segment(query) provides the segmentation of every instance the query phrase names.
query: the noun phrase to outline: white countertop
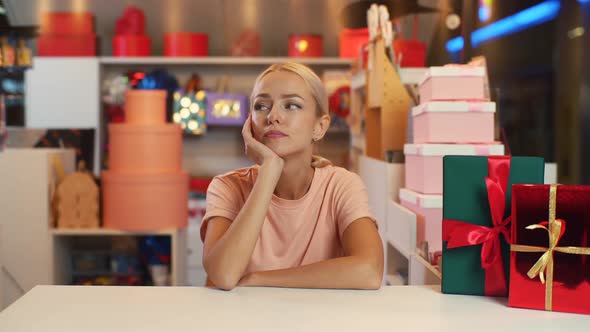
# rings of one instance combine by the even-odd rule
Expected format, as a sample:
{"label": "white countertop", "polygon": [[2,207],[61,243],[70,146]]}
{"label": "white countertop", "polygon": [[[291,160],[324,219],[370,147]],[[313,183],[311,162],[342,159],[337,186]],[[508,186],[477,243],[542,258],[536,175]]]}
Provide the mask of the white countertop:
{"label": "white countertop", "polygon": [[505,299],[440,294],[438,288],[411,286],[390,286],[374,291],[283,289],[275,288],[238,288],[228,292],[205,288],[171,287],[37,286],[15,303],[0,313],[0,331],[13,332],[28,331],[64,332],[77,331],[131,331],[150,332],[211,331],[407,331],[450,331],[454,332],[471,331],[481,332],[486,331],[502,332],[515,331],[590,331],[590,316],[508,308]]}

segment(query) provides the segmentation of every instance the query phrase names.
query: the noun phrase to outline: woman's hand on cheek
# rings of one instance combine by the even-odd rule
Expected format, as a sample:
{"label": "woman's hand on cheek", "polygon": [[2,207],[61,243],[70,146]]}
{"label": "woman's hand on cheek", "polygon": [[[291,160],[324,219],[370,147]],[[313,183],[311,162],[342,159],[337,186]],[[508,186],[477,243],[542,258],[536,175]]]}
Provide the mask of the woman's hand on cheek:
{"label": "woman's hand on cheek", "polygon": [[252,130],[252,126],[251,113],[246,120],[242,130],[242,135],[244,140],[246,156],[253,162],[261,166],[265,166],[268,165],[269,167],[278,168],[281,172],[285,161],[281,158],[273,151],[262,143],[258,141],[253,137]]}

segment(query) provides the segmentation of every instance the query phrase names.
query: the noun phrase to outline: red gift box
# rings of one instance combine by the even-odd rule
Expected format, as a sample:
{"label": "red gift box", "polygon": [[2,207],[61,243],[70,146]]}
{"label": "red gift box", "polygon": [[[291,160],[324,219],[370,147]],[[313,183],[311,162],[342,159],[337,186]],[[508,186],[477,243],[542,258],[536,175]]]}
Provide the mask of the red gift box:
{"label": "red gift box", "polygon": [[393,45],[396,57],[400,63],[400,67],[425,67],[426,51],[426,46],[424,43],[414,40],[394,40]]}
{"label": "red gift box", "polygon": [[348,29],[344,28],[340,33],[339,38],[339,56],[342,58],[350,58],[354,59],[359,58],[360,50],[364,44],[368,44],[369,36],[368,28],[356,29]]}
{"label": "red gift box", "polygon": [[323,52],[322,37],[318,35],[290,35],[289,38],[289,50],[288,55],[291,57],[319,57],[323,56]]}
{"label": "red gift box", "polygon": [[122,16],[117,20],[115,29],[116,31],[116,35],[138,35],[142,36],[145,35],[145,28],[146,22],[145,16],[142,10],[136,7],[132,6],[128,6],[125,10]]}
{"label": "red gift box", "polygon": [[42,35],[69,35],[73,34],[78,35],[94,35],[94,21],[93,14],[89,12],[50,12],[48,13],[44,13],[41,18],[41,27],[40,31]]}
{"label": "red gift box", "polygon": [[37,41],[38,53],[39,56],[96,56],[96,45],[97,41],[95,35],[91,34],[89,35],[43,35],[39,37]]}
{"label": "red gift box", "polygon": [[166,33],[164,37],[164,56],[208,56],[208,35],[203,33],[176,32],[174,33]]}
{"label": "red gift box", "polygon": [[590,186],[524,185],[514,185],[512,189],[512,233],[509,305],[515,307],[554,311],[590,314],[590,230]]}
{"label": "red gift box", "polygon": [[139,35],[117,35],[113,37],[113,56],[149,56],[151,53],[151,40],[149,36]]}

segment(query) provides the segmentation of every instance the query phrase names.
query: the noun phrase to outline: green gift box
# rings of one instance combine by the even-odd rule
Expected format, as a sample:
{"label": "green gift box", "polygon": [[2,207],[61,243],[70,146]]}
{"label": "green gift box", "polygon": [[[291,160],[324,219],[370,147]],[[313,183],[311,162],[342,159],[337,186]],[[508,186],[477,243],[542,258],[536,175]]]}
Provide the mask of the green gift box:
{"label": "green gift box", "polygon": [[511,185],[516,184],[542,184],[544,180],[544,159],[536,157],[480,156],[444,156],[443,161],[443,219],[442,292],[449,294],[500,296],[506,296],[509,279],[509,258],[510,248],[508,243],[510,235],[508,224],[510,220]]}

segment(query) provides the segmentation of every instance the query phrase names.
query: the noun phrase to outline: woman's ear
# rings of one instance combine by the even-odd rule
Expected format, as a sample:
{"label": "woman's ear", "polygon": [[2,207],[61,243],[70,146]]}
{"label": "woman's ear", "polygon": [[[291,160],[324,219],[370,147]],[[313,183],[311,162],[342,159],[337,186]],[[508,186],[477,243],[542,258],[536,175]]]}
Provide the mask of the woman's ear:
{"label": "woman's ear", "polygon": [[331,119],[329,115],[327,114],[323,114],[316,122],[314,129],[313,140],[314,141],[318,141],[322,139],[325,135],[330,125]]}

